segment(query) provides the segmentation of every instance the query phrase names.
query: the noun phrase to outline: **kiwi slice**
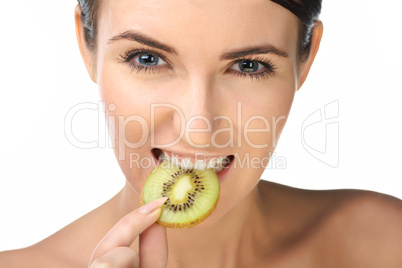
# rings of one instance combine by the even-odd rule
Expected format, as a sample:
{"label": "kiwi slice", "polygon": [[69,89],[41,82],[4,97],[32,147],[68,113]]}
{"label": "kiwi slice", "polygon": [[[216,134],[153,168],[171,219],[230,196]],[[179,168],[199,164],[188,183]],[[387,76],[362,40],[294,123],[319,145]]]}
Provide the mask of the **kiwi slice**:
{"label": "kiwi slice", "polygon": [[148,178],[142,191],[142,202],[145,204],[161,197],[168,197],[167,201],[163,204],[161,214],[158,223],[163,226],[171,228],[186,228],[194,226],[202,222],[212,213],[216,206],[219,197],[220,187],[218,177],[213,169],[199,170],[181,168],[169,162],[163,162],[152,171]]}

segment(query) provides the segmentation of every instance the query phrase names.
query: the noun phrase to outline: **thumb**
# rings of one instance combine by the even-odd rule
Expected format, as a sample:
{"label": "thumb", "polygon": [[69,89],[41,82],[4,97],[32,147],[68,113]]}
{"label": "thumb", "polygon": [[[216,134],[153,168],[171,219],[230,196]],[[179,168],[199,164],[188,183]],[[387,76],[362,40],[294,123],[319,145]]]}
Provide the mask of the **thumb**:
{"label": "thumb", "polygon": [[157,224],[153,224],[140,234],[139,239],[140,268],[146,268],[150,267],[155,268],[167,268],[168,250],[167,239],[166,228],[161,226]]}

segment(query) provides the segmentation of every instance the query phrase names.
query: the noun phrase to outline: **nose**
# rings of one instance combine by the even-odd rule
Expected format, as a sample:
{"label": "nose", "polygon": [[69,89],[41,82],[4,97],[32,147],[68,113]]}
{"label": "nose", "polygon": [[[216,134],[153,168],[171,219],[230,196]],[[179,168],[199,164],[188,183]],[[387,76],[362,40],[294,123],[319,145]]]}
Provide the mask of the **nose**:
{"label": "nose", "polygon": [[213,147],[213,142],[212,138],[215,132],[219,127],[219,120],[214,120],[216,116],[220,115],[224,108],[221,104],[219,89],[217,87],[217,83],[212,77],[205,74],[206,75],[192,75],[184,84],[184,89],[179,90],[182,94],[177,101],[177,106],[179,107],[185,118],[185,127],[183,123],[177,115],[174,119],[174,129],[177,134],[184,133],[183,138],[188,145],[196,149]]}

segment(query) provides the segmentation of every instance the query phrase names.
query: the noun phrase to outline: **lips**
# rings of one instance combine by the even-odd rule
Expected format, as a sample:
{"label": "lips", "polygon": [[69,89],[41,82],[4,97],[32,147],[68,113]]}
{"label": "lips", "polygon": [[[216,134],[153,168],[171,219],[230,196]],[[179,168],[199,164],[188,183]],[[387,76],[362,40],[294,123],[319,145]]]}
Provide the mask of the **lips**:
{"label": "lips", "polygon": [[155,147],[152,151],[154,157],[158,160],[158,164],[164,161],[169,161],[174,164],[185,169],[190,169],[203,170],[211,168],[218,174],[228,168],[230,164],[234,159],[234,155],[220,156],[205,156],[201,153],[189,154],[179,154],[169,151],[163,151]]}

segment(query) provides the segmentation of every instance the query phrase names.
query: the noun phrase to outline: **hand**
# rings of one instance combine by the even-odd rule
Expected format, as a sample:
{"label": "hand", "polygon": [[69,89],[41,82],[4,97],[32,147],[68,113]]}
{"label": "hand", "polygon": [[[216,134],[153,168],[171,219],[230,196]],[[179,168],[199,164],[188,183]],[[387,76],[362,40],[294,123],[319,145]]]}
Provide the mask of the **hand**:
{"label": "hand", "polygon": [[[161,211],[161,207],[167,198],[162,198],[153,201],[133,211],[122,218],[99,243],[92,255],[89,266],[91,268],[134,267],[136,268],[141,267],[166,268],[168,252],[167,245],[166,229],[155,223],[160,215]],[[139,253],[129,247],[140,234]]]}

